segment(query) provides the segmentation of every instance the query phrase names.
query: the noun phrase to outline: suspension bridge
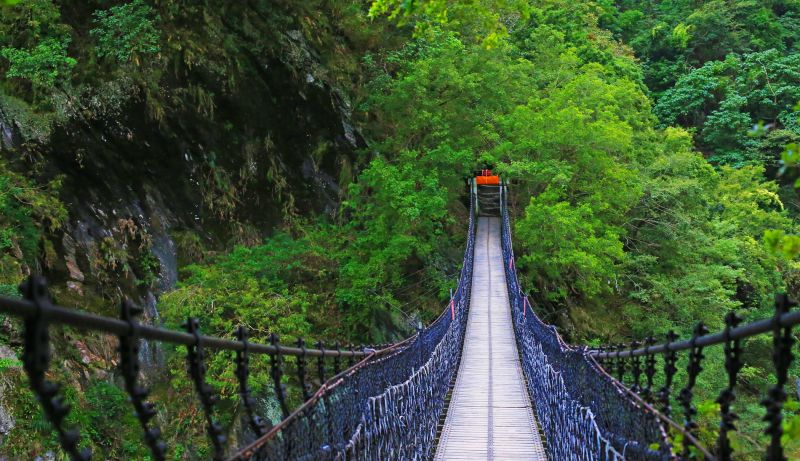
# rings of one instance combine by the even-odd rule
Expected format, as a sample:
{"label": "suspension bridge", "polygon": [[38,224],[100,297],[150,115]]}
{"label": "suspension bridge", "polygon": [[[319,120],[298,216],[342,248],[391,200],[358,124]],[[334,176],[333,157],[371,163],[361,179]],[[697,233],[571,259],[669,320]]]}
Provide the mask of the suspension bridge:
{"label": "suspension bridge", "polygon": [[[154,460],[173,459],[158,427],[158,402],[148,402],[149,391],[140,384],[140,349],[142,340],[186,345],[186,367],[202,410],[214,460],[599,460],[603,461],[696,459],[729,460],[735,455],[728,435],[736,429],[735,390],[742,365],[742,339],[771,333],[776,379],[764,400],[767,461],[786,460],[781,441],[789,369],[793,359],[793,326],[800,323],[800,312],[790,311],[795,304],[784,295],[777,296],[775,317],[744,325],[734,313],[727,316],[725,331],[710,333],[700,324],[691,338],[679,339],[671,332],[662,344],[652,338],[601,348],[576,347],[565,343],[555,328],[541,321],[519,283],[512,242],[506,186],[485,171],[472,181],[469,196],[470,215],[466,247],[458,286],[437,320],[397,344],[343,348],[318,342],[310,349],[303,339],[287,346],[274,334],[268,344],[251,343],[243,326],[230,339],[202,335],[198,319],[188,319],[182,332],[138,323],[139,310],[129,302],[122,302],[119,318],[97,316],[52,304],[44,279],[33,276],[21,287],[22,299],[0,297],[0,312],[20,317],[23,323],[23,367],[63,450],[74,461],[88,461],[92,455],[81,443],[80,428],[66,427],[69,410],[60,385],[46,379],[52,356],[49,328],[56,324],[118,336],[121,380],[142,430],[144,442]],[[719,393],[719,431],[713,447],[699,443],[693,388],[702,369],[705,347],[722,345],[728,377]],[[229,429],[218,423],[216,390],[207,383],[206,357],[209,351],[233,351],[239,398],[238,414],[246,437],[241,447],[228,444]],[[280,404],[280,422],[259,415],[250,377],[250,357],[267,354],[270,359],[271,396]],[[304,403],[290,409],[286,383],[297,387]],[[685,352],[686,369],[678,382],[678,353]]]}

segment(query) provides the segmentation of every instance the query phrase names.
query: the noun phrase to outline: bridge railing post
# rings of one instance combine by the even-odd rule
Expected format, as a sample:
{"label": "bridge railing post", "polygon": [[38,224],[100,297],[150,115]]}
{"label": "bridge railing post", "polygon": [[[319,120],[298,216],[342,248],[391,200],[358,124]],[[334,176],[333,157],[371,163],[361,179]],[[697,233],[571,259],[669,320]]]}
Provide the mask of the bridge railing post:
{"label": "bridge railing post", "polygon": [[318,356],[317,361],[317,371],[320,385],[326,382],[325,363],[324,364],[325,357],[325,353],[324,344],[322,341],[318,341],[316,344],[317,349],[321,351],[321,355]]}

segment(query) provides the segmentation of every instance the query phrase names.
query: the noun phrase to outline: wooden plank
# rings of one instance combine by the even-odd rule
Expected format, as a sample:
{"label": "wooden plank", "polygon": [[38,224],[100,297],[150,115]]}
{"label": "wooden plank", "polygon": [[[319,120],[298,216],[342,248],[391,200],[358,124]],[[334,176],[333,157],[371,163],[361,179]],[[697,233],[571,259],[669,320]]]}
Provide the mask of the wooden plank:
{"label": "wooden plank", "polygon": [[471,304],[461,361],[455,385],[435,456],[436,461],[479,460],[547,460],[546,454],[533,412],[520,366],[514,335],[500,243],[500,220],[494,217],[479,217],[476,240]]}

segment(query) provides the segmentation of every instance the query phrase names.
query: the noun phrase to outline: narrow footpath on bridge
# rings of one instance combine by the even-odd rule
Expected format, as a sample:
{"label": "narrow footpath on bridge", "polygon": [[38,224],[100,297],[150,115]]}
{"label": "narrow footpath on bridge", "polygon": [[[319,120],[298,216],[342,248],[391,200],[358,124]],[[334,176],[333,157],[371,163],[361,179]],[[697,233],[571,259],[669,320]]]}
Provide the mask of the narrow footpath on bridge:
{"label": "narrow footpath on bridge", "polygon": [[455,385],[434,460],[547,460],[520,364],[513,328],[501,247],[501,220],[496,217],[479,217],[475,245],[471,300],[463,350]]}

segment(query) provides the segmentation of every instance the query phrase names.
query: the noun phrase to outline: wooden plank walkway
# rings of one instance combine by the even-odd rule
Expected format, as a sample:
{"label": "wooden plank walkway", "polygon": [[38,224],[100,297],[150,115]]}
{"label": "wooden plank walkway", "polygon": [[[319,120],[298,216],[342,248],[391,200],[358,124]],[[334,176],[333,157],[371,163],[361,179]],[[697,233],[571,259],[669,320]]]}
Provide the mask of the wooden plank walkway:
{"label": "wooden plank walkway", "polygon": [[471,303],[462,357],[446,418],[434,460],[547,460],[540,434],[534,419],[533,411],[520,365],[513,329],[503,263],[500,239],[500,219],[495,217],[480,217],[476,236]]}

